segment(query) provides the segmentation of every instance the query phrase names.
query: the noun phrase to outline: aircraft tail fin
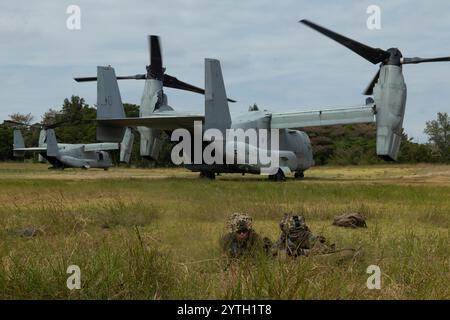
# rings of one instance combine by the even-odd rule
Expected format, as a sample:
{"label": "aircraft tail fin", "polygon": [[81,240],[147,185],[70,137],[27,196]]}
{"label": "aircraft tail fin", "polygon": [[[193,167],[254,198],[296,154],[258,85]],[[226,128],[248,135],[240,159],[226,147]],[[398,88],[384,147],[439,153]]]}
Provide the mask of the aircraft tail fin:
{"label": "aircraft tail fin", "polygon": [[214,128],[219,129],[225,135],[225,130],[231,128],[231,118],[227,98],[226,92],[219,60],[211,59],[205,59],[205,129]]}
{"label": "aircraft tail fin", "polygon": [[[46,134],[46,130],[44,129],[43,128],[40,132],[38,146],[41,147],[45,147]],[[38,162],[43,163],[47,162],[46,161],[44,157],[40,154],[38,156]]]}
{"label": "aircraft tail fin", "polygon": [[40,132],[38,144],[39,147],[43,147],[45,146],[46,136],[46,130],[44,129],[43,128]]}
{"label": "aircraft tail fin", "polygon": [[57,142],[55,133],[53,129],[47,129],[46,132],[47,153],[47,156],[55,157],[55,156],[59,155],[58,145]]}
{"label": "aircraft tail fin", "polygon": [[[98,66],[97,69],[97,119],[105,119],[124,118],[125,114],[115,73],[114,68]],[[97,141],[121,142],[125,132],[125,127],[114,127],[99,123],[97,124]]]}
{"label": "aircraft tail fin", "polygon": [[13,134],[13,156],[16,157],[24,157],[25,151],[20,151],[14,150],[20,148],[25,148],[25,145],[24,140],[22,134],[20,130],[16,129]]}

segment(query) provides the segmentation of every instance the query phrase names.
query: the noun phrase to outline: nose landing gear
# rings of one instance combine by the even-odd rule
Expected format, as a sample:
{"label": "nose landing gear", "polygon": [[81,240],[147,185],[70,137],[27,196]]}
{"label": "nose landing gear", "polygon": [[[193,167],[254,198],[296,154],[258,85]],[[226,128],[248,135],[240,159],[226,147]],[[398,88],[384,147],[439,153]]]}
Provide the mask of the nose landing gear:
{"label": "nose landing gear", "polygon": [[297,171],[294,176],[296,180],[297,179],[300,180],[304,178],[304,172],[302,171]]}

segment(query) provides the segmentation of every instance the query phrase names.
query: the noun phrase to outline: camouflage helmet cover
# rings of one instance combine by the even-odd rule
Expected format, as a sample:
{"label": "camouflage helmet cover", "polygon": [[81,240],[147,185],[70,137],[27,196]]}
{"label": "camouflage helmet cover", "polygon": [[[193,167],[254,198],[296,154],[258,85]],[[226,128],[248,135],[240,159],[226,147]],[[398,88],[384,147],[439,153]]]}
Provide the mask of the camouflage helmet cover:
{"label": "camouflage helmet cover", "polygon": [[227,225],[231,232],[236,232],[240,230],[248,230],[252,229],[252,218],[248,215],[244,213],[241,213],[237,212],[232,214],[228,220]]}
{"label": "camouflage helmet cover", "polygon": [[281,231],[287,233],[291,233],[301,229],[307,228],[306,226],[304,217],[300,215],[292,215],[286,214],[280,222],[280,227]]}

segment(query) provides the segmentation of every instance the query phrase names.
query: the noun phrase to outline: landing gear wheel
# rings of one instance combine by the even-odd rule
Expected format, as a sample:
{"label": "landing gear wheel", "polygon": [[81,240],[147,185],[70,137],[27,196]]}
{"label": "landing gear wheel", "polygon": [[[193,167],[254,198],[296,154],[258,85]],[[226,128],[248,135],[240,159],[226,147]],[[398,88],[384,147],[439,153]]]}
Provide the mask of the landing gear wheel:
{"label": "landing gear wheel", "polygon": [[50,167],[49,166],[48,170],[59,170],[63,171],[64,170],[64,166],[62,165],[54,165]]}
{"label": "landing gear wheel", "polygon": [[304,178],[304,172],[302,171],[297,171],[299,172],[295,172],[295,179],[296,179],[300,180]]}
{"label": "landing gear wheel", "polygon": [[286,178],[283,171],[280,169],[278,169],[277,173],[273,175],[269,175],[269,180],[278,181],[285,181],[286,179]]}
{"label": "landing gear wheel", "polygon": [[207,178],[211,180],[214,180],[216,176],[215,173],[216,172],[207,171],[203,171],[201,172],[200,173],[200,177],[203,178]]}

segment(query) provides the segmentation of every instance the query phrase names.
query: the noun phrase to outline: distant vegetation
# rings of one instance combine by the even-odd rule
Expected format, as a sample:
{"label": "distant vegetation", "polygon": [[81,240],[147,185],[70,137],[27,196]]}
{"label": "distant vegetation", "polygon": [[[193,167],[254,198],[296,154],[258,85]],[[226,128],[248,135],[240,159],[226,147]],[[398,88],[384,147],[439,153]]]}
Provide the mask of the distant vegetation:
{"label": "distant vegetation", "polygon": [[[345,165],[375,164],[385,162],[376,156],[376,130],[374,124],[358,124],[356,125],[347,125],[305,128],[312,141],[316,165],[324,165],[328,164]],[[59,142],[70,143],[95,143],[96,129],[95,119],[96,113],[95,107],[87,105],[82,97],[73,96],[69,99],[65,99],[62,106],[58,109],[49,109],[42,117],[41,121],[36,121],[31,114],[11,114],[9,119],[35,126],[21,128],[27,146],[33,146],[38,144],[39,132],[39,126],[43,124],[50,124],[62,121],[65,123],[55,130]],[[399,159],[399,163],[414,163],[423,162],[450,163],[450,119],[447,113],[438,113],[436,120],[427,121],[424,131],[429,136],[429,143],[425,144],[414,143],[412,138],[403,133]],[[167,166],[172,166],[170,159],[170,152],[172,144],[168,135],[163,136],[164,141],[159,160],[155,161],[144,159],[139,155],[139,134],[136,132],[131,165],[140,167]],[[10,123],[0,124],[0,161],[14,160],[12,153],[13,127]],[[124,104],[127,116],[134,117],[139,116],[139,106],[132,104]],[[114,157],[117,163],[118,157],[116,153]]]}
{"label": "distant vegetation", "polygon": [[[337,165],[356,165],[384,163],[376,154],[376,129],[375,124],[355,124],[353,125],[345,125],[305,128],[304,131],[308,133],[312,143],[316,165],[324,165],[328,164]],[[423,144],[415,143],[406,133],[402,133],[402,140],[398,160],[401,163],[442,162],[448,162],[448,158],[441,157],[439,153],[435,151],[433,143]]]}

